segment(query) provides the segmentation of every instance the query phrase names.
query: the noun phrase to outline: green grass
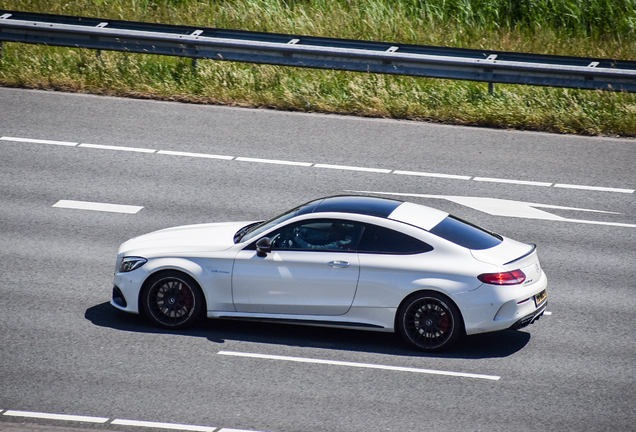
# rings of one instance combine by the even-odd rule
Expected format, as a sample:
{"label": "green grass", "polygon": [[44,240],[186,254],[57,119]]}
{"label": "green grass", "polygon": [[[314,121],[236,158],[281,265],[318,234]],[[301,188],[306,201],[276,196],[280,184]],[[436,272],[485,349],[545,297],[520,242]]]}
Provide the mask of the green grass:
{"label": "green grass", "polygon": [[[480,83],[234,63],[203,60],[194,72],[189,59],[108,52],[98,57],[94,51],[9,43],[5,43],[0,68],[0,85],[208,103],[410,119],[458,124],[596,135],[636,136],[636,95],[617,93],[506,85],[496,85],[496,93],[490,96],[486,84]],[[76,1],[0,0],[0,8],[117,19],[393,42],[633,60],[636,56],[636,0],[421,0],[232,0],[209,2],[190,0],[112,0]]]}

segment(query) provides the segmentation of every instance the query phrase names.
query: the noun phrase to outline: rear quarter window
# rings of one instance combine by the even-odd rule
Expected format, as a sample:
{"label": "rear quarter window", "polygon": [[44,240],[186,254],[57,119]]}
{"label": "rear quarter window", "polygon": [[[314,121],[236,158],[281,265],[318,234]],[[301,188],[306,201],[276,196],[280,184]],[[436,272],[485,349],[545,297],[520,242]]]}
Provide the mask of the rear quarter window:
{"label": "rear quarter window", "polygon": [[365,225],[357,250],[362,253],[400,254],[414,254],[426,252],[433,250],[433,247],[426,243],[402,233],[386,228],[373,225]]}
{"label": "rear quarter window", "polygon": [[441,222],[428,232],[432,232],[431,233],[468,249],[479,250],[487,249],[499,245],[503,240],[502,236],[497,235],[475,225],[453,216],[448,216]]}

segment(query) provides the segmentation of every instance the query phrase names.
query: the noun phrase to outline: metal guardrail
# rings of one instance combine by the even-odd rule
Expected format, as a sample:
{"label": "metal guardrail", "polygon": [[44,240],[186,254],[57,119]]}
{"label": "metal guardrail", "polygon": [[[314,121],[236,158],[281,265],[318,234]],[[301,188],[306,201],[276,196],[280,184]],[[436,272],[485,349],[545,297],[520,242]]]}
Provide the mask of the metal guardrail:
{"label": "metal guardrail", "polygon": [[199,27],[171,25],[0,10],[0,41],[25,43],[187,57],[196,59],[207,59],[302,67],[473,81],[491,83],[498,83],[616,91],[636,92],[636,62],[606,59],[543,55],[496,51],[451,48],[267,33]]}

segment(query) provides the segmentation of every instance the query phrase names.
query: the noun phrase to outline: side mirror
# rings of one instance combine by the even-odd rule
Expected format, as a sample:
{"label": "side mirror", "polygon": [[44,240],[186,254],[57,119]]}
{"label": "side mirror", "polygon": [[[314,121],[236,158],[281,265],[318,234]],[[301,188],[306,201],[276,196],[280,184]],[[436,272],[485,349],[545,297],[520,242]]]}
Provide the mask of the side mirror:
{"label": "side mirror", "polygon": [[262,257],[268,256],[266,255],[271,252],[271,240],[267,237],[263,237],[257,241],[255,245],[256,247],[257,252],[257,256]]}

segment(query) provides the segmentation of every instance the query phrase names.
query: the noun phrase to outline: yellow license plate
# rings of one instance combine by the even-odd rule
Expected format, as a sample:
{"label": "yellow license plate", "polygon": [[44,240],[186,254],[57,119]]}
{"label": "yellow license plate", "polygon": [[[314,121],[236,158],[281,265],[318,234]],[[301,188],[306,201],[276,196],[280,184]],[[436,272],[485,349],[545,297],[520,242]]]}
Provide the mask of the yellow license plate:
{"label": "yellow license plate", "polygon": [[547,298],[547,294],[546,290],[544,290],[536,295],[535,296],[535,302],[537,307],[541,305]]}

